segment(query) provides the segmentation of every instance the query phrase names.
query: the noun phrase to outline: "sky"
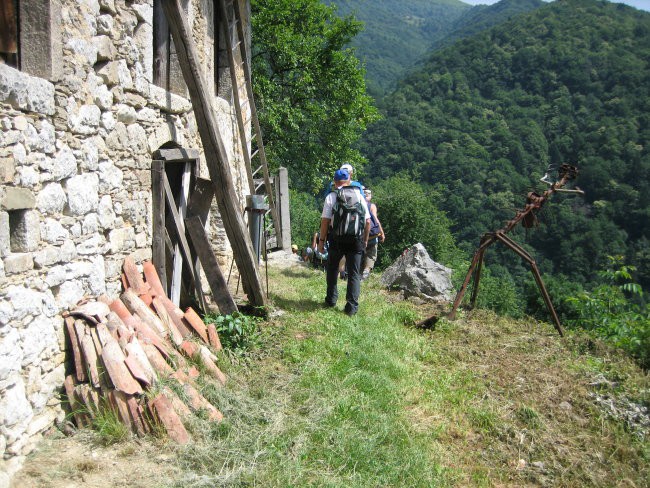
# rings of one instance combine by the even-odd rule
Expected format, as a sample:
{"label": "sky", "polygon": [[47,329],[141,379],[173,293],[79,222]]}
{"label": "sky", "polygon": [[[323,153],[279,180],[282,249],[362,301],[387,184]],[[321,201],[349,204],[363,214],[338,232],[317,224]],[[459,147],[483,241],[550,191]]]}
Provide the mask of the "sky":
{"label": "sky", "polygon": [[[616,0],[612,3],[623,3],[637,8],[646,11],[650,11],[650,0]],[[462,2],[467,3],[473,5],[483,4],[484,5],[490,5],[498,2],[500,0],[461,0]],[[544,1],[550,1],[546,0]]]}

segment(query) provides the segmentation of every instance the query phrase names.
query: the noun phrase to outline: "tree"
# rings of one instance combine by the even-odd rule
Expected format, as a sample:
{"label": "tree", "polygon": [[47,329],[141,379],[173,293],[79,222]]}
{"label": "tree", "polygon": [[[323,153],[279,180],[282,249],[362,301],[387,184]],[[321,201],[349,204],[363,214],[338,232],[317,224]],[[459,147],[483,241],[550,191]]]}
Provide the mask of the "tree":
{"label": "tree", "polygon": [[362,166],[365,160],[353,146],[369,123],[378,119],[378,113],[366,91],[363,69],[351,48],[345,48],[361,29],[361,23],[351,17],[339,18],[334,14],[335,9],[322,4],[317,0],[252,0],[252,22],[253,26],[252,57],[254,88],[269,161],[271,168],[282,166],[289,168],[294,188],[311,191],[322,188],[323,180],[344,162],[351,162],[355,167]]}

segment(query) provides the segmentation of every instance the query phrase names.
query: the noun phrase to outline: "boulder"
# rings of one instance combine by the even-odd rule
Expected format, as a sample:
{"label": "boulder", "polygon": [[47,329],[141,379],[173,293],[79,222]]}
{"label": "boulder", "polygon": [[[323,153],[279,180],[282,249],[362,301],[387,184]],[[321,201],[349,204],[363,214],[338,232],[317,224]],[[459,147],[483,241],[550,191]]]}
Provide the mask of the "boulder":
{"label": "boulder", "polygon": [[416,296],[428,300],[443,302],[451,301],[454,294],[454,290],[451,280],[452,270],[432,260],[422,243],[417,243],[406,251],[388,268],[381,274],[381,282],[391,290],[401,290],[406,298]]}

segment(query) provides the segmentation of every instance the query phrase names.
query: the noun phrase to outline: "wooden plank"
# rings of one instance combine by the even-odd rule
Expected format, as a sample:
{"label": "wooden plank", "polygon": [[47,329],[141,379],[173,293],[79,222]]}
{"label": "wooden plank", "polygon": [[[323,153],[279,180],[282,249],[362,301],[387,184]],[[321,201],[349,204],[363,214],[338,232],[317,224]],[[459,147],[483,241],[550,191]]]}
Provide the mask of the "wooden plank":
{"label": "wooden plank", "polygon": [[[170,295],[171,300],[175,303],[180,303],[181,285],[182,280],[183,262],[180,251],[179,242],[174,245],[173,264],[173,268]],[[189,188],[191,172],[191,165],[187,161],[184,165],[181,181],[181,189],[178,198],[178,206],[177,210],[180,222],[185,219],[187,207],[187,203],[189,196]],[[192,273],[195,279],[200,275]],[[194,265],[190,262],[190,266]],[[185,233],[182,227],[183,234]]]}
{"label": "wooden plank", "polygon": [[204,69],[193,40],[192,33],[179,0],[161,0],[174,42],[185,81],[189,92],[202,142],[211,181],[214,187],[217,202],[229,242],[232,247],[236,263],[242,277],[245,292],[253,306],[266,306],[266,298],[257,264],[257,260],[241,211],[241,207],[237,197],[231,173],[228,155],[219,130],[211,99],[213,90],[204,79]]}
{"label": "wooden plank", "polygon": [[164,161],[154,160],[152,163],[152,208],[153,212],[152,227],[152,260],[164,294],[166,295],[167,288],[165,241],[166,234],[165,223],[165,205],[163,175],[164,173]]}
{"label": "wooden plank", "polygon": [[197,160],[200,158],[200,151],[197,149],[187,148],[171,148],[167,149],[159,149],[153,152],[153,158],[157,160],[163,160],[168,163],[173,162],[185,162]]}
{"label": "wooden plank", "polygon": [[7,1],[0,1],[0,25],[4,26],[0,31],[0,52],[5,53],[10,53],[14,54],[18,52],[18,25],[17,14],[13,0]]}
{"label": "wooden plank", "polygon": [[203,225],[206,223],[214,196],[214,189],[210,180],[202,178],[196,178],[195,184],[189,200],[187,211],[187,217],[199,217]]}
{"label": "wooden plank", "polygon": [[80,343],[74,326],[75,320],[73,317],[66,317],[64,321],[70,342],[72,350],[75,368],[75,376],[78,382],[83,382],[87,380],[86,372],[82,357]]}
{"label": "wooden plank", "polygon": [[185,231],[184,224],[176,208],[174,199],[169,182],[163,171],[163,181],[165,192],[165,198],[167,202],[167,206],[170,210],[171,216],[171,220],[173,224],[172,229],[174,232],[180,246],[180,250],[184,260],[192,277],[194,286],[198,295],[202,296],[200,280],[196,275],[192,263],[192,257],[189,245],[185,236]]}
{"label": "wooden plank", "polygon": [[228,289],[227,283],[221,270],[216,257],[213,252],[202,222],[199,216],[195,216],[185,219],[187,229],[206,276],[211,289],[213,298],[219,309],[222,314],[228,315],[238,310],[237,306]]}
{"label": "wooden plank", "polygon": [[169,88],[169,69],[170,41],[169,26],[165,15],[159,2],[154,2],[153,17],[153,83],[168,90]]}

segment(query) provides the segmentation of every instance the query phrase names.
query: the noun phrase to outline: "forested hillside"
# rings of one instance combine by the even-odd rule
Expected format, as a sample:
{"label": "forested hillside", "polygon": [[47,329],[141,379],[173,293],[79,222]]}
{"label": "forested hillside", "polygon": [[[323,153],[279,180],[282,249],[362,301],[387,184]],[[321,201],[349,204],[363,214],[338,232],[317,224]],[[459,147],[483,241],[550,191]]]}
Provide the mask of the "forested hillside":
{"label": "forested hillside", "polygon": [[445,36],[460,16],[472,7],[457,0],[323,0],[326,5],[336,5],[338,15],[342,16],[353,15],[364,24],[364,29],[354,40],[352,45],[357,48],[357,54],[366,66],[369,91],[376,96],[381,94],[398,79],[422,56],[426,54],[433,42]]}
{"label": "forested hillside", "polygon": [[430,48],[432,51],[450,45],[463,38],[469,37],[512,18],[513,16],[532,11],[544,5],[543,0],[502,0],[497,3],[492,5],[478,5],[464,12],[462,16],[455,21],[445,36],[436,40]]}
{"label": "forested hillside", "polygon": [[[526,192],[545,189],[539,181],[548,167],[566,163],[579,167],[578,185],[587,192],[584,197],[556,195],[540,214],[542,225],[530,233],[528,240],[543,271],[581,283],[595,279],[597,271],[605,267],[608,255],[624,255],[626,262],[637,266],[637,280],[650,287],[650,110],[650,14],[629,7],[593,0],[558,0],[433,54],[418,71],[403,81],[395,93],[384,100],[385,119],[370,128],[363,140],[362,151],[370,162],[366,172],[377,182],[400,172],[408,173],[439,194],[438,205],[448,213],[459,245],[468,252],[474,249],[482,233],[501,227],[525,202]],[[511,254],[501,258],[499,272],[521,274],[526,271]],[[490,254],[491,264],[499,259]]]}

